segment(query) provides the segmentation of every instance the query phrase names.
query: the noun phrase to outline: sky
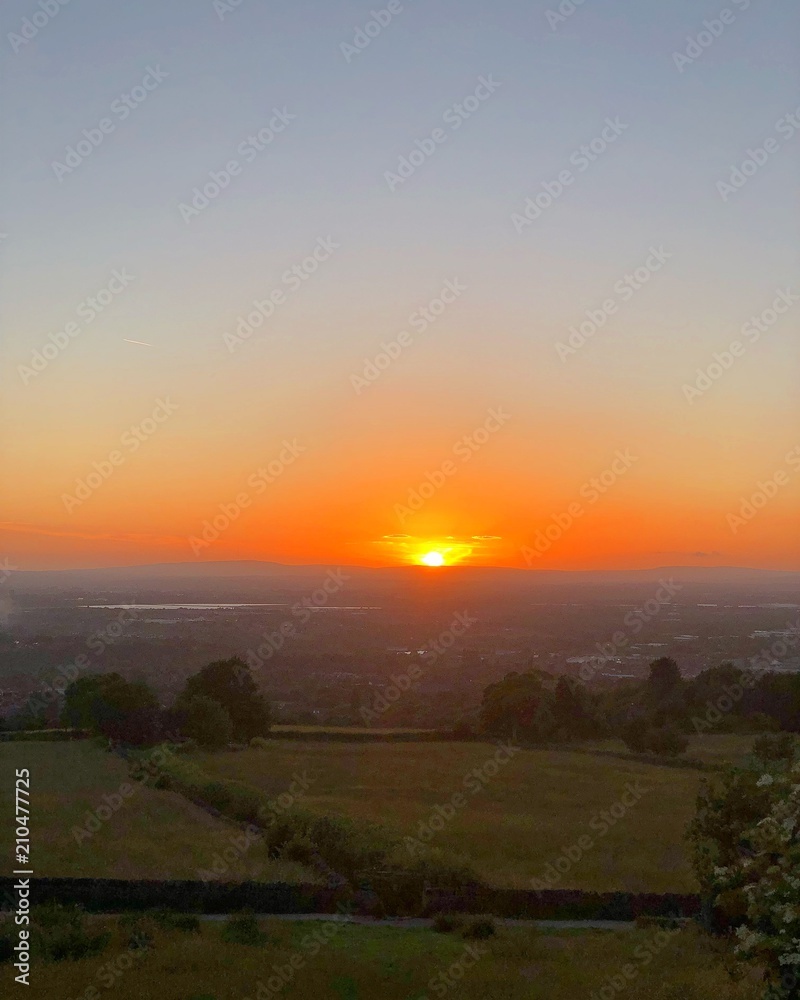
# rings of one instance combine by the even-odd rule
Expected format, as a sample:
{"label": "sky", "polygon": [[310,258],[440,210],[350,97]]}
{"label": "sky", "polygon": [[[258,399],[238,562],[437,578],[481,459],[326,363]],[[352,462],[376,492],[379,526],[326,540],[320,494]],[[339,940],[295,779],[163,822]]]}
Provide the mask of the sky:
{"label": "sky", "polygon": [[668,4],[640,0],[403,2],[156,0],[8,0],[2,15],[5,136],[0,191],[2,274],[0,556],[23,569],[237,559],[392,566],[440,553],[445,563],[571,569],[717,564],[800,570],[800,463],[798,209],[800,8],[789,0],[673,0]]}

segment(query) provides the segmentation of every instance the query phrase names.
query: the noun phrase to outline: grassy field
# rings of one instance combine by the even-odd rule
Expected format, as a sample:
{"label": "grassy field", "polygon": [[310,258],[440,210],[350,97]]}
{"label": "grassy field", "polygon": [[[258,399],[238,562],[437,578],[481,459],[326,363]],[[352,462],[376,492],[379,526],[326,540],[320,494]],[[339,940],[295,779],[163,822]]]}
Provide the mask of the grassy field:
{"label": "grassy field", "polygon": [[714,765],[741,764],[750,754],[756,735],[743,735],[721,734],[719,735],[702,735],[691,737],[687,755],[701,760],[707,764]]}
{"label": "grassy field", "polygon": [[[0,857],[12,858],[12,824],[15,768],[29,768],[31,775],[31,819],[32,865],[38,876],[129,878],[199,878],[198,871],[212,869],[215,855],[230,846],[230,837],[240,832],[174,793],[152,790],[129,778],[126,762],[85,742],[53,743],[0,743],[0,813],[6,819],[0,828]],[[302,866],[269,861],[259,844],[230,862],[229,878],[289,879],[296,881],[306,876]],[[105,814],[119,798],[120,806],[102,821],[94,834],[79,840],[74,831],[87,825],[87,813]],[[127,784],[136,789],[130,798],[120,796],[120,786]]]}
{"label": "grassy field", "polygon": [[[693,813],[701,772],[620,760],[614,757],[564,751],[525,750],[498,764],[496,774],[490,775],[486,766],[496,752],[492,745],[479,743],[359,744],[275,740],[264,749],[192,756],[203,770],[218,778],[236,779],[260,788],[276,799],[299,774],[310,785],[298,804],[316,813],[348,816],[385,823],[398,837],[417,837],[423,842],[466,856],[483,879],[497,885],[527,888],[566,852],[581,856],[570,862],[553,887],[600,890],[663,891],[696,891],[683,841],[686,826]],[[427,839],[419,824],[442,826]],[[440,822],[437,807],[452,816]],[[634,795],[623,805],[626,789],[634,789]]]}
{"label": "grassy field", "polygon": [[[702,772],[621,760],[612,756],[564,751],[524,750],[487,769],[496,749],[482,743],[355,743],[277,739],[263,749],[215,754],[195,754],[190,758],[213,776],[237,779],[263,789],[276,800],[292,787],[304,789],[295,804],[319,814],[333,814],[379,821],[397,835],[465,856],[484,880],[502,886],[530,889],[533,880],[555,887],[601,890],[696,891],[683,840]],[[6,816],[15,766],[32,770],[34,868],[39,875],[151,878],[197,878],[214,867],[215,856],[228,848],[235,830],[175,793],[150,789],[130,781],[135,790],[89,837],[76,838],[76,831],[117,795],[128,779],[126,763],[86,742],[0,744],[0,794]],[[253,845],[244,856],[231,859],[224,878],[298,881],[313,880],[314,875],[302,866],[268,859],[260,845]],[[696,738],[689,752],[713,765],[744,756],[752,744],[751,736],[705,736]],[[12,828],[7,823],[0,831],[0,852],[10,857]],[[633,788],[638,799],[623,805],[625,787]]]}
{"label": "grassy field", "polygon": [[[761,993],[752,973],[734,983],[723,968],[721,956],[692,928],[666,935],[653,929],[624,932],[592,931],[554,932],[502,927],[495,938],[471,943],[454,934],[439,934],[425,930],[268,921],[260,924],[268,939],[261,945],[228,944],[220,924],[204,924],[198,934],[149,929],[151,948],[129,949],[130,929],[123,931],[118,924],[104,953],[91,958],[47,964],[34,960],[30,984],[25,996],[50,1000],[96,1000],[112,989],[115,1000],[254,1000],[270,1000],[274,997],[325,1000],[415,1000],[449,994],[462,1000],[588,1000],[606,985],[606,996],[622,993],[629,1000],[757,1000]],[[1,974],[10,978],[8,965]]]}

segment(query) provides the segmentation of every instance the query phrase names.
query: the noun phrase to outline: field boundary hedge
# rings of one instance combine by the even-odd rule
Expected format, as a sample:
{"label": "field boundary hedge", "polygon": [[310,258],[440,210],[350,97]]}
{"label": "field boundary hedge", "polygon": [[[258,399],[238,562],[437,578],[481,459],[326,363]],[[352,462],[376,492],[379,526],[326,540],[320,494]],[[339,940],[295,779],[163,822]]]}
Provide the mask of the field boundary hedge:
{"label": "field boundary hedge", "polygon": [[[175,911],[201,913],[227,913],[247,909],[263,914],[340,913],[344,904],[353,912],[359,912],[357,893],[311,884],[181,881],[63,878],[36,878],[31,884],[33,905],[51,902],[81,905],[87,912],[108,913],[164,908]],[[599,893],[576,890],[512,890],[476,884],[441,892],[428,889],[419,909],[427,915],[444,912],[478,913],[510,918],[631,921],[639,917],[696,917],[702,912],[700,895],[613,892]],[[0,894],[11,893],[14,880],[4,876],[0,881]]]}
{"label": "field boundary hedge", "polygon": [[723,769],[724,765],[704,761],[698,758],[682,756],[673,757],[644,753],[637,753],[629,751],[585,747],[578,744],[551,744],[545,749],[604,757],[611,757],[631,762],[640,763],[652,766],[669,767],[679,769],[706,770],[714,770]]}
{"label": "field boundary hedge", "polygon": [[14,742],[19,741],[43,742],[58,741],[89,740],[92,734],[88,730],[80,729],[48,729],[44,730],[22,730],[0,731],[0,741]]}
{"label": "field boundary hedge", "polygon": [[359,743],[372,742],[452,742],[458,739],[446,731],[435,731],[416,733],[399,733],[388,731],[384,733],[374,732],[365,733],[325,731],[316,732],[290,731],[278,731],[272,730],[266,738],[271,741],[285,740],[323,742],[355,742]]}

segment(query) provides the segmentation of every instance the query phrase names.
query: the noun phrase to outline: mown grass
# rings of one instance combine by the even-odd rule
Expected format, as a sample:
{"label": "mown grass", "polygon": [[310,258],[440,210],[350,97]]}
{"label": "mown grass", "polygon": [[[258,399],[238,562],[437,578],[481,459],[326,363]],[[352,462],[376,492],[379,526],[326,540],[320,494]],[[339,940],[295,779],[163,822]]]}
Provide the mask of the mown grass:
{"label": "mown grass", "polygon": [[[692,815],[701,772],[668,768],[601,755],[563,751],[528,750],[518,753],[473,793],[464,787],[464,778],[494,755],[494,747],[481,743],[341,743],[270,739],[266,748],[216,754],[193,754],[188,758],[214,777],[238,780],[262,790],[276,800],[291,787],[294,775],[307,776],[311,785],[293,805],[319,816],[333,815],[383,823],[394,838],[419,837],[421,823],[429,822],[437,805],[446,806],[459,791],[466,802],[425,844],[467,858],[481,878],[496,885],[527,888],[583,836],[590,836],[593,845],[560,876],[554,887],[609,891],[696,891],[684,840],[684,829]],[[128,779],[126,762],[85,742],[0,744],[0,797],[11,802],[14,767],[30,767],[33,780],[33,864],[41,876],[148,878],[197,878],[212,868],[215,855],[228,847],[236,828],[214,818],[179,794],[136,785],[136,793],[90,838],[78,843],[73,831]],[[224,878],[297,881],[315,880],[313,871],[299,862],[270,859],[259,843],[231,862]],[[752,746],[752,737],[722,735],[696,737],[690,752],[713,764],[743,758]],[[628,783],[647,790],[639,802],[606,829],[600,814],[616,804]],[[0,850],[10,857],[10,824],[0,830]],[[412,858],[404,848],[400,858]]]}
{"label": "mown grass", "polygon": [[[701,772],[620,760],[613,757],[563,751],[527,750],[518,753],[472,792],[464,783],[496,753],[491,743],[375,744],[273,741],[265,749],[191,756],[212,777],[238,780],[263,790],[275,799],[288,789],[295,775],[306,775],[311,785],[297,804],[314,813],[382,822],[395,837],[419,837],[421,823],[426,823],[460,791],[466,800],[426,843],[450,853],[465,856],[481,878],[496,885],[526,888],[584,835],[593,843],[559,880],[554,887],[607,891],[697,891],[684,842],[685,827],[693,814]],[[616,806],[628,785],[645,790],[638,802],[607,825],[600,814]]]}
{"label": "mown grass", "polygon": [[[182,933],[144,922],[135,930],[119,921],[113,925],[112,939],[102,955],[70,962],[44,963],[35,958],[27,997],[51,1000],[94,1000],[112,993],[116,1000],[253,1000],[258,995],[264,1000],[273,997],[324,1000],[409,1000],[447,995],[465,1000],[587,1000],[614,977],[629,975],[619,993],[631,1000],[757,1000],[761,992],[752,972],[735,981],[725,971],[723,955],[694,928],[684,929],[665,941],[654,929],[625,932],[576,931],[557,932],[501,927],[495,937],[472,943],[455,934],[437,934],[431,930],[266,921],[260,922],[261,943],[230,943],[223,925],[204,923],[199,933]],[[285,971],[284,979],[270,982],[276,967]],[[147,947],[130,948],[132,938]]]}
{"label": "mown grass", "polygon": [[[130,778],[125,761],[86,742],[0,744],[0,812],[8,820],[0,826],[0,857],[12,858],[14,777],[15,768],[28,768],[31,774],[31,863],[37,876],[171,879],[175,878],[198,879],[200,871],[212,869],[215,855],[229,848],[231,837],[241,832],[232,825],[216,819],[178,794],[154,790]],[[232,858],[225,878],[300,881],[311,875],[303,866],[269,859],[263,846],[255,844],[243,855]],[[87,814],[105,805],[104,795],[119,795],[120,786],[127,783],[136,789],[90,837],[78,840],[74,832],[87,823]]]}

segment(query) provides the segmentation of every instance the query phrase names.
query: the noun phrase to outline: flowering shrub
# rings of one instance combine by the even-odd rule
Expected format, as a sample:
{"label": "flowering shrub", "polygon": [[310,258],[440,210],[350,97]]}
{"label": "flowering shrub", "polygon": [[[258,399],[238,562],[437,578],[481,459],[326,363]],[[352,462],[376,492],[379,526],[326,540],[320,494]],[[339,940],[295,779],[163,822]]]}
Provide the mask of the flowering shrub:
{"label": "flowering shrub", "polygon": [[700,793],[698,814],[689,831],[695,848],[695,870],[710,899],[737,924],[737,954],[764,967],[767,985],[764,1000],[798,1000],[800,996],[800,760],[765,760],[756,758],[748,768],[727,772],[720,790],[706,786]]}

